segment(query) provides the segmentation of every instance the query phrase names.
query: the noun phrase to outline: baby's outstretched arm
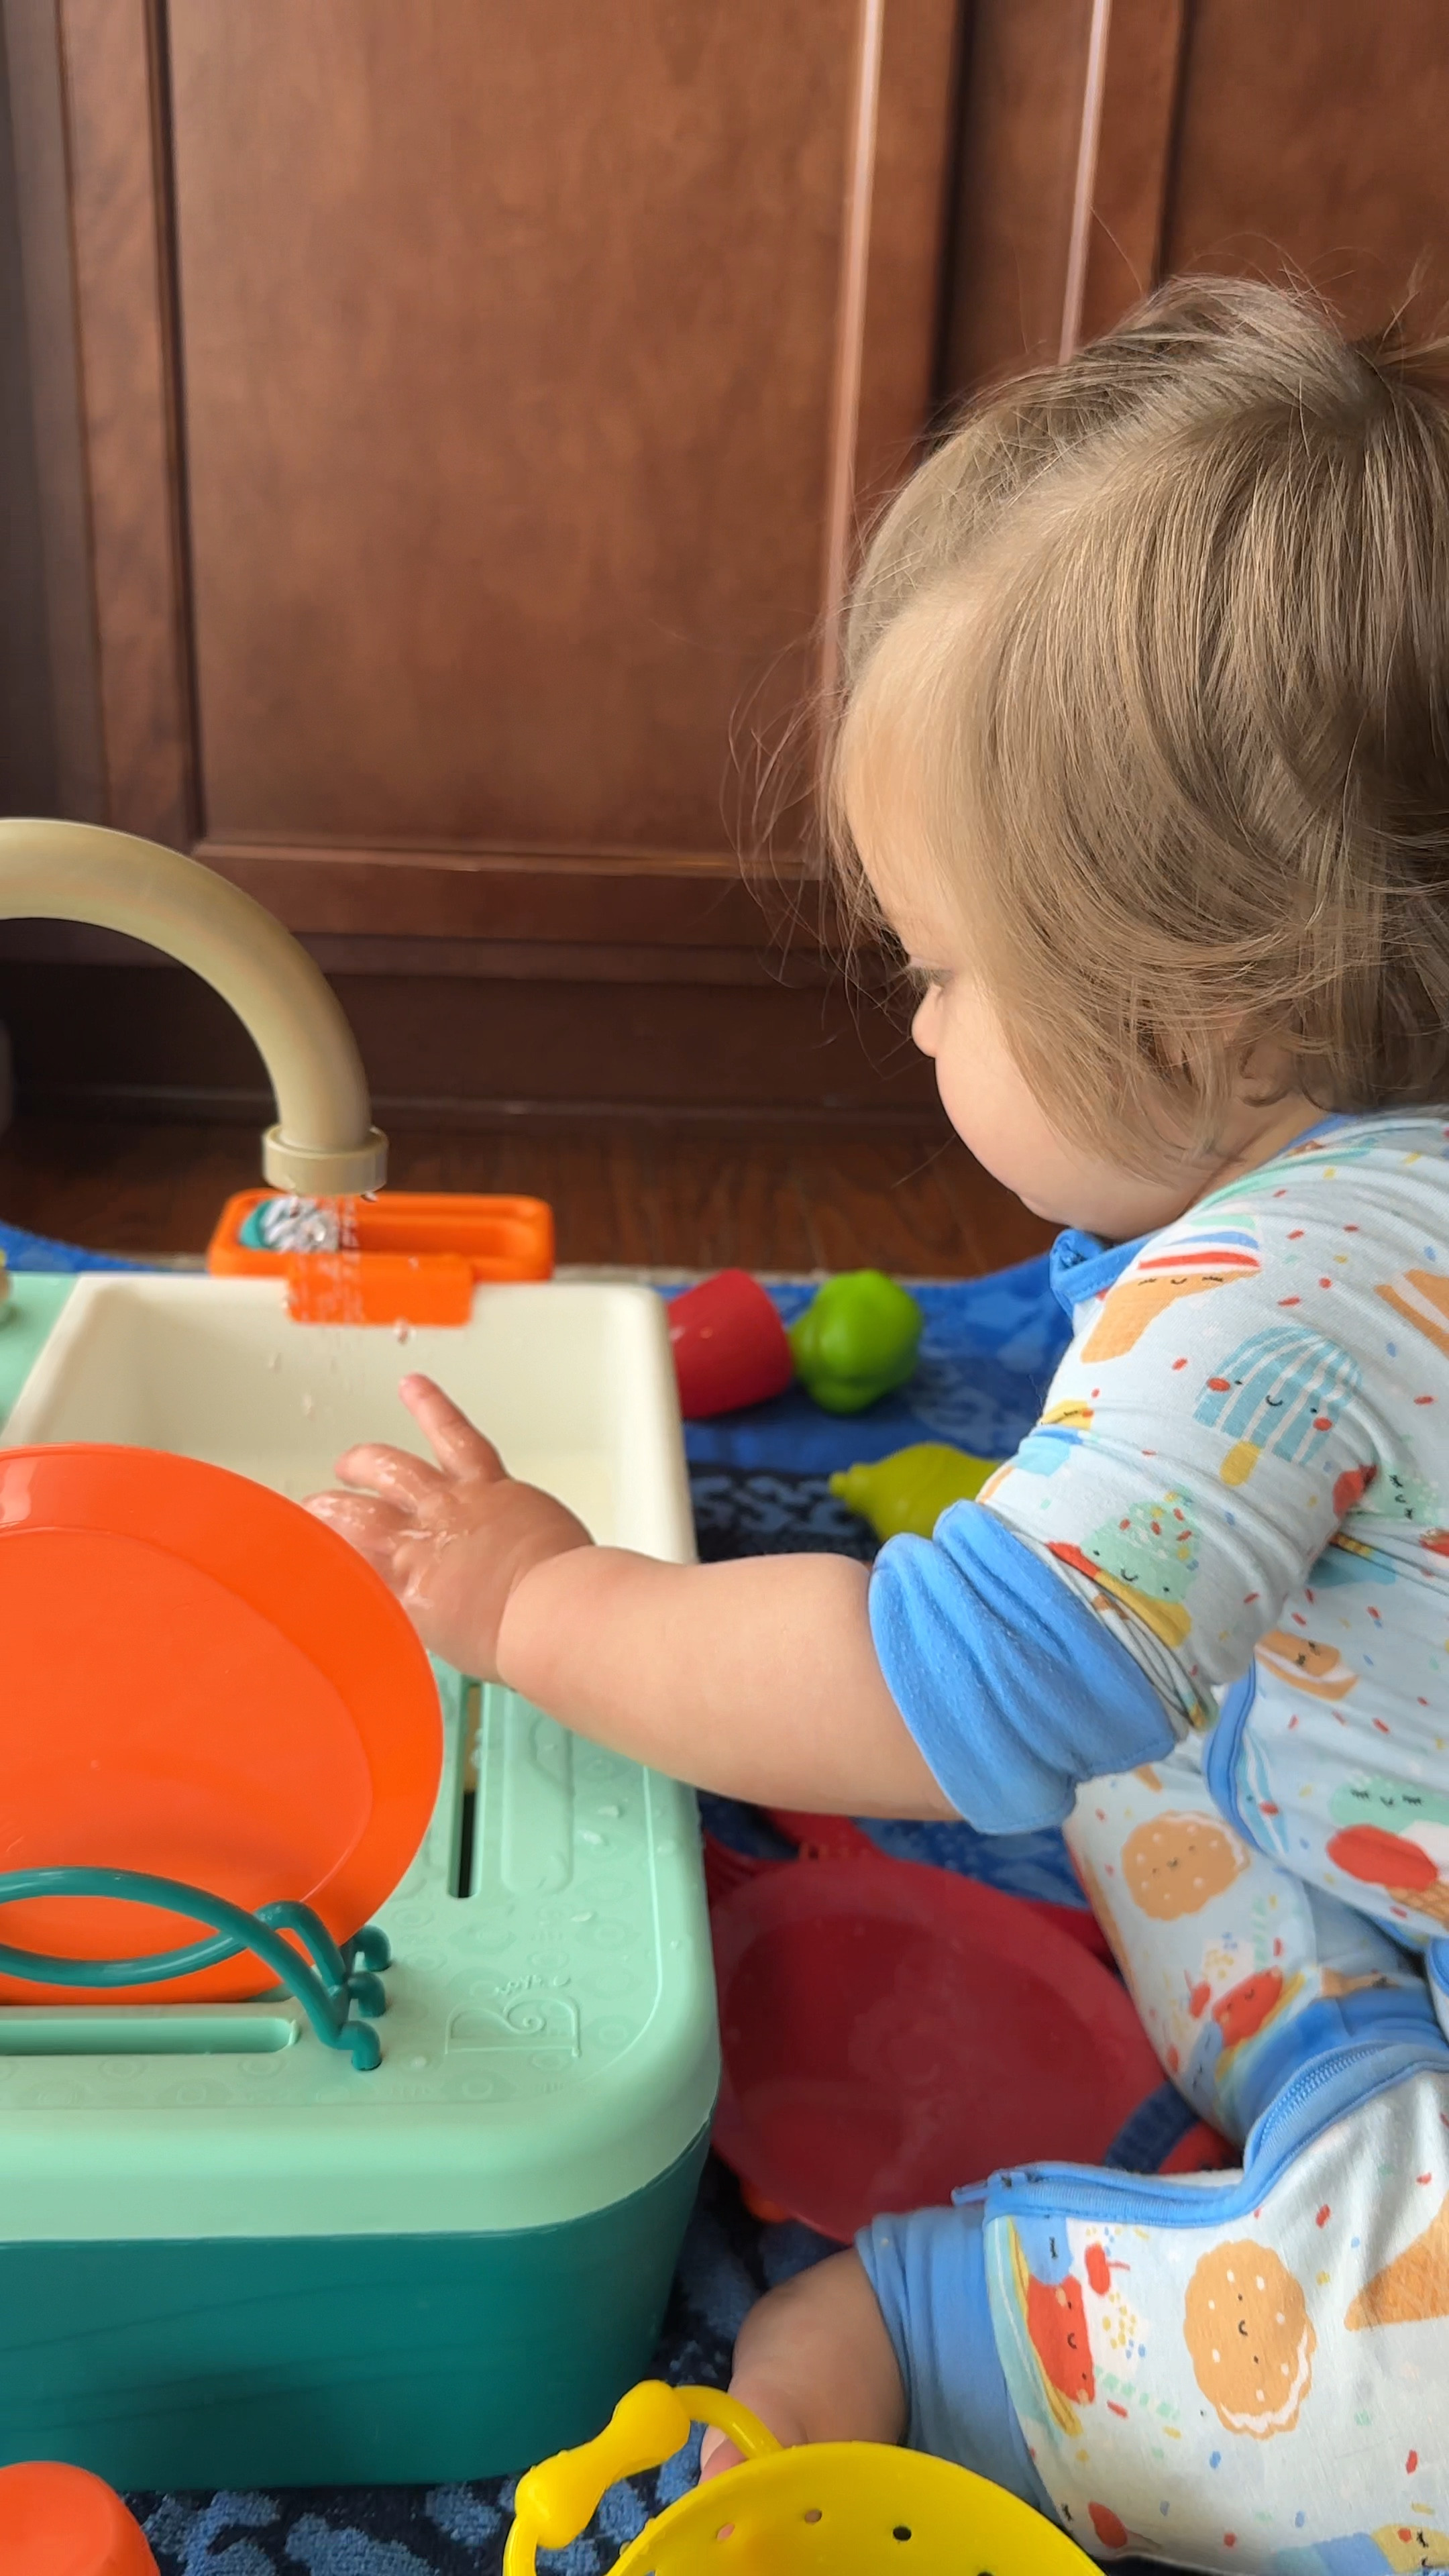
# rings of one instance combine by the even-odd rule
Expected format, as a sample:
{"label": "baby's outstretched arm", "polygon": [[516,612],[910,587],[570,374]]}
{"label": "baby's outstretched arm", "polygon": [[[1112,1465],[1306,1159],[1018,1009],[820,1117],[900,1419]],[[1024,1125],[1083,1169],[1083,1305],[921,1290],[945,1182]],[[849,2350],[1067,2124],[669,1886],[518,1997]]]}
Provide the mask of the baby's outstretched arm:
{"label": "baby's outstretched arm", "polygon": [[346,1490],[314,1497],[308,1506],[367,1555],[408,1609],[426,1645],[462,1671],[505,1682],[544,1710],[613,1749],[707,1789],[784,1807],[934,1818],[952,1814],[886,1686],[870,1635],[866,1569],[846,1558],[819,1554],[684,1567],[592,1543],[582,1524],[553,1498],[508,1476],[495,1449],[429,1379],[408,1377],[401,1391],[438,1464],[380,1444],[355,1448],[337,1463]]}

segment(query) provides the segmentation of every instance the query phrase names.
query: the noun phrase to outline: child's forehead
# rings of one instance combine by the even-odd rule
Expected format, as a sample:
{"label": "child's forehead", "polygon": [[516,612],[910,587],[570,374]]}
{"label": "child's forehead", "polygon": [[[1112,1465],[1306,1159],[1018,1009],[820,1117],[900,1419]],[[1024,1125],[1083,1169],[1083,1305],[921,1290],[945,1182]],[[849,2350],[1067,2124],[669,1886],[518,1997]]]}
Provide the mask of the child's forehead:
{"label": "child's forehead", "polygon": [[944,886],[937,886],[927,859],[912,867],[909,852],[887,847],[877,855],[862,851],[862,859],[880,906],[900,942],[912,959],[928,966],[961,963],[972,945],[960,908],[952,903]]}
{"label": "child's forehead", "polygon": [[959,947],[967,911],[961,896],[976,835],[960,742],[964,677],[959,655],[965,603],[959,583],[948,599],[936,593],[904,612],[881,639],[846,714],[838,746],[836,784],[849,836],[882,907],[909,949],[925,954],[939,951],[947,935]]}
{"label": "child's forehead", "polygon": [[944,963],[967,944],[962,904],[950,887],[925,824],[920,802],[892,763],[871,775],[869,765],[861,762],[846,792],[846,812],[854,847],[882,911],[907,952],[927,963]]}

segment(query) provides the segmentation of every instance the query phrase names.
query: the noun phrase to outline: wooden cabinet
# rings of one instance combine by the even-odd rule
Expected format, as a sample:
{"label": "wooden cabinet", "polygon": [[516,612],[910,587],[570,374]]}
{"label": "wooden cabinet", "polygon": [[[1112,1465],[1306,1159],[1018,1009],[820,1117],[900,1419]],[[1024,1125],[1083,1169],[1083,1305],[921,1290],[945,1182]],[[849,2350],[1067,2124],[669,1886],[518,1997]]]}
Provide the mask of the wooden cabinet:
{"label": "wooden cabinet", "polygon": [[668,879],[734,878],[722,812],[734,721],[773,727],[811,685],[848,545],[854,490],[886,481],[910,455],[929,401],[951,91],[952,0],[860,12],[854,0],[527,0],[56,0],[18,0],[30,82],[45,86],[40,20],[59,48],[85,487],[94,546],[92,668],[57,673],[61,688],[94,695],[104,810],[115,823],[175,840],[258,882],[303,927],[487,935],[526,928],[546,937],[674,933],[691,909]]}
{"label": "wooden cabinet", "polygon": [[[12,357],[0,421],[14,506],[7,546],[9,707],[6,790],[51,781],[50,803],[183,845],[262,896],[346,981],[382,1097],[431,1105],[613,1096],[663,1105],[923,1103],[930,1076],[878,1028],[865,1040],[817,955],[786,821],[779,866],[804,911],[787,976],[733,854],[766,751],[808,725],[858,527],[956,396],[1109,321],[1166,266],[1301,267],[1364,318],[1390,305],[1443,230],[1449,22],[1430,0],[680,0],[5,0],[17,249],[0,303]],[[165,1093],[207,1046],[192,1013],[137,1010],[114,981],[95,1021],[120,1081]],[[0,939],[0,993],[38,1087],[61,976],[104,973],[97,947]]]}
{"label": "wooden cabinet", "polygon": [[1416,283],[1426,312],[1446,312],[1449,216],[1449,16],[1440,0],[973,0],[965,58],[953,260],[947,283],[944,379],[958,393],[1109,327],[1144,289],[1176,271],[1299,277],[1326,295],[1356,329],[1382,323]]}

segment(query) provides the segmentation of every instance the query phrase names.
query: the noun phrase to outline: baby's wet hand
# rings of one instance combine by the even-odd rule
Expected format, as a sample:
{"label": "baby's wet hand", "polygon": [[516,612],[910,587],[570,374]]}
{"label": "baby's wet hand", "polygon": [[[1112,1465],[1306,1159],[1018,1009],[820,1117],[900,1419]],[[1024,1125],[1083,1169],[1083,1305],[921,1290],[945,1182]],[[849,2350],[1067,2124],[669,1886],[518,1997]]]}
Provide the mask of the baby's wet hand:
{"label": "baby's wet hand", "polygon": [[369,1443],[353,1448],[337,1461],[336,1472],[345,1489],[309,1497],[306,1508],[345,1537],[368,1558],[409,1612],[427,1648],[460,1670],[484,1679],[498,1678],[497,1640],[510,1593],[522,1576],[546,1559],[591,1544],[589,1534],[573,1514],[546,1493],[509,1477],[497,1450],[431,1380],[414,1374],[401,1381],[401,1398],[428,1440],[437,1464],[391,1446]]}

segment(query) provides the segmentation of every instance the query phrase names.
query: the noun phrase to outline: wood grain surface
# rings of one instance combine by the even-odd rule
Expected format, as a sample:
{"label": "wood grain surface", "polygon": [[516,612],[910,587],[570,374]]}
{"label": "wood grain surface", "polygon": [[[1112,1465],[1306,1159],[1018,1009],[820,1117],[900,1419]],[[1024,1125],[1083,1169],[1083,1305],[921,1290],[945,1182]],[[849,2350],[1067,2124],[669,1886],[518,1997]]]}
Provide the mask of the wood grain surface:
{"label": "wood grain surface", "polygon": [[[1307,276],[1359,326],[1384,318],[1417,281],[1427,319],[1444,296],[1449,69],[1444,0],[970,0],[639,0],[625,13],[555,0],[1,0],[13,153],[0,159],[0,364],[0,479],[13,514],[3,559],[15,626],[1,654],[0,775],[15,796],[180,842],[318,939],[402,943],[394,956],[334,953],[392,1096],[470,1119],[496,1097],[727,1108],[912,1109],[919,1069],[881,1076],[844,1003],[770,982],[784,932],[795,957],[835,931],[798,849],[828,611],[864,524],[952,401],[1114,319],[1169,268]],[[84,1096],[197,1095],[245,1089],[234,1046],[179,984],[148,983],[150,1020],[124,965],[68,985],[0,962],[0,1000],[37,1065],[90,1052]],[[773,900],[761,911],[735,864],[778,804]],[[418,946],[454,943],[472,995]]]}
{"label": "wood grain surface", "polygon": [[[871,1265],[914,1276],[974,1276],[1044,1249],[1051,1233],[999,1188],[936,1123],[883,1138],[859,1138],[801,1121],[769,1132],[741,1123],[700,1132],[669,1121],[613,1120],[582,1126],[563,1120],[472,1135],[408,1130],[393,1139],[392,1179],[398,1188],[525,1192],[546,1197],[556,1209],[561,1261],[711,1269],[731,1265],[788,1272]],[[0,1143],[0,1213],[6,1220],[101,1248],[140,1253],[202,1251],[226,1196],[257,1183],[257,1138],[236,1126],[73,1123],[24,1117]]]}
{"label": "wood grain surface", "polygon": [[[411,1],[250,0],[244,11],[171,0],[168,53],[194,641],[206,834],[211,840],[569,851],[720,851],[732,728],[774,727],[809,687],[822,599],[831,439],[854,432],[833,418],[858,24],[857,0],[733,0],[730,8],[643,0],[627,20],[554,0]],[[890,52],[882,122],[898,183],[881,194],[861,360],[873,455],[908,463],[929,382],[948,89],[939,38],[950,8],[917,0]]]}

